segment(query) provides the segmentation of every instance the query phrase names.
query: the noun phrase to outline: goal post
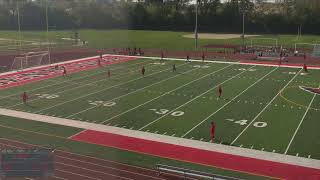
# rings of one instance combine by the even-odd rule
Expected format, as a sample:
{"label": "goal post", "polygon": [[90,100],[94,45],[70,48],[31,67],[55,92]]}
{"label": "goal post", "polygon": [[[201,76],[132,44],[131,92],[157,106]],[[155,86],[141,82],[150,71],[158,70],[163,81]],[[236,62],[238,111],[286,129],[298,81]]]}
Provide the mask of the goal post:
{"label": "goal post", "polygon": [[273,48],[278,48],[278,39],[274,38],[250,38],[250,44],[251,48],[256,47],[254,46],[259,47],[263,47],[270,48],[275,47]]}
{"label": "goal post", "polygon": [[11,70],[22,70],[28,68],[39,66],[43,65],[50,64],[49,53],[48,51],[40,51],[36,52],[30,52],[22,54],[19,56],[15,57],[11,66]]}
{"label": "goal post", "polygon": [[306,54],[310,54],[312,56],[316,57],[320,57],[320,44],[306,43],[295,43],[294,48],[294,54],[297,55]]}

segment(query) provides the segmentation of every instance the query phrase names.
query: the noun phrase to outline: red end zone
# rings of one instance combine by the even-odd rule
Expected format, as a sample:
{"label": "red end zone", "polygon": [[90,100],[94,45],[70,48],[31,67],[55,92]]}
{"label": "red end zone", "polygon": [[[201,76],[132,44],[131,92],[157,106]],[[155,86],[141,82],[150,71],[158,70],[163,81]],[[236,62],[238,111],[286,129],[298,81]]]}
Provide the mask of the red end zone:
{"label": "red end zone", "polygon": [[73,140],[95,144],[110,147],[146,154],[166,158],[187,162],[209,166],[211,166],[259,175],[287,179],[299,179],[318,180],[320,177],[320,170],[316,169],[281,163],[257,159],[222,153],[210,151],[187,147],[164,143],[130,137],[108,133],[89,130],[83,132],[72,137]]}
{"label": "red end zone", "polygon": [[[24,85],[33,82],[38,81],[55,77],[62,75],[62,69],[56,69],[54,64],[50,66],[35,68],[19,72],[7,73],[3,75],[0,75],[0,89],[3,89],[18,86]],[[95,58],[90,58],[84,59],[77,61],[63,63],[63,64],[59,63],[59,67],[64,66],[67,70],[68,74],[75,73],[81,71],[93,69],[98,68],[98,57],[93,57]],[[107,65],[120,63],[125,62],[137,59],[132,57],[114,56],[103,56],[103,60],[101,61],[101,65]]]}

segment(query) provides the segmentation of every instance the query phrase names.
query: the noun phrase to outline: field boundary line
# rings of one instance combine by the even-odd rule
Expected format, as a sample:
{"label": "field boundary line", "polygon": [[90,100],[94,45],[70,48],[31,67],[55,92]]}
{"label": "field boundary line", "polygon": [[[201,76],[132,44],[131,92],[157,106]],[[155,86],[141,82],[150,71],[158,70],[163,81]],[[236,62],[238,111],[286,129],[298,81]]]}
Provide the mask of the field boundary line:
{"label": "field boundary line", "polygon": [[185,135],[181,136],[183,138],[199,126],[206,121],[212,116],[219,112],[219,111],[223,109],[236,99],[239,97],[248,90],[257,84],[272,73],[276,70],[279,69],[277,68],[279,67],[275,68],[269,72],[259,79],[252,84],[243,91],[237,95],[231,100],[225,104],[217,110],[211,114],[202,121],[195,126],[184,134]]}
{"label": "field boundary line", "polygon": [[[309,111],[310,108],[314,100],[317,95],[317,94],[314,93],[313,97],[310,102],[308,107],[305,112],[301,120],[298,125],[298,126],[295,131],[290,141],[289,140],[289,144],[288,144],[284,154],[288,154],[287,153],[296,135],[300,128],[300,127]],[[320,89],[320,86],[319,87]]]}
{"label": "field boundary line", "polygon": [[149,126],[150,125],[155,124],[153,123],[157,122],[163,118],[174,112],[182,107],[186,106],[187,105],[195,100],[211,91],[216,88],[220,85],[221,85],[235,78],[236,77],[237,77],[246,72],[250,69],[256,66],[253,66],[249,68],[245,71],[243,71],[235,75],[234,75],[230,78],[229,78],[213,87],[202,93],[179,106],[172,110],[166,114],[163,115],[151,122],[139,129],[140,130],[141,130]]}
{"label": "field boundary line", "polygon": [[260,116],[269,106],[279,95],[294,79],[298,76],[303,69],[302,69],[296,73],[295,76],[293,76],[289,82],[282,88],[281,89],[271,100],[255,117],[240,133],[232,142],[231,145],[233,145],[237,140],[251,125],[259,116],[260,118]]}
{"label": "field boundary line", "polygon": [[[81,86],[73,87],[68,89],[64,89],[65,88],[71,85],[64,86],[57,89],[54,91],[61,89],[63,89],[65,90],[59,91],[53,94],[59,94],[69,91],[80,88],[91,85],[96,85],[94,84],[99,82],[109,80],[105,78],[103,79],[102,79],[88,83],[80,85]],[[126,73],[128,72],[123,72],[125,73],[120,73],[112,77],[121,77],[119,78],[125,77],[129,75],[131,75]],[[8,108],[10,108],[21,105],[24,103],[17,103],[17,104],[5,107]],[[37,100],[41,100],[41,98],[37,98],[35,99],[30,100],[27,102],[32,102]],[[154,66],[153,64],[152,67]]]}
{"label": "field boundary line", "polygon": [[[124,136],[166,143],[182,146],[211,151],[224,153],[265,160],[272,161],[289,164],[312,168],[320,169],[320,160],[311,159],[281,154],[277,154],[269,152],[256,150],[252,149],[247,149],[238,147],[225,145],[193,140],[182,138],[150,133],[146,132],[115,127],[98,124],[67,119],[54,117],[35,114],[5,109],[0,108],[0,114],[6,116],[21,118],[28,121],[35,121],[65,126],[96,131],[105,132]],[[67,139],[66,136],[62,138]],[[5,138],[0,138],[1,139],[7,139]]]}
{"label": "field boundary line", "polygon": [[103,124],[115,118],[127,113],[144,105],[149,103],[162,97],[166,95],[179,89],[187,86],[199,80],[216,73],[229,67],[233,65],[229,65],[227,66],[226,66],[222,68],[208,74],[202,76],[189,82],[174,89],[166,92],[159,96],[145,102],[139,105],[125,111],[106,120],[100,123],[101,124]]}
{"label": "field boundary line", "polygon": [[[108,72],[106,71],[100,71],[102,72],[98,72],[93,74],[83,76],[70,80],[63,81],[59,83],[52,84],[45,86],[43,86],[41,87],[28,90],[25,90],[27,91],[31,91],[31,92],[41,89],[53,86],[64,83],[68,83],[68,82],[80,79],[83,79],[88,77],[97,75],[103,73]],[[16,95],[20,94],[24,91],[19,92],[21,93],[16,93],[4,96],[2,96],[1,95],[0,100],[3,99]],[[145,63],[143,62],[138,62],[140,63],[136,63],[132,64],[132,66],[135,65]],[[118,67],[120,68],[115,68],[115,70],[118,70],[123,68]],[[49,80],[53,81],[57,81],[58,80],[48,79]],[[120,65],[118,64],[113,64],[116,65]],[[131,66],[130,64],[129,66]]]}
{"label": "field boundary line", "polygon": [[36,113],[38,113],[46,110],[51,109],[70,102],[75,101],[82,98],[95,94],[105,91],[106,91],[115,87],[116,87],[132,82],[142,79],[146,77],[152,76],[153,75],[158,74],[162,72],[170,70],[172,68],[168,68],[160,71],[157,71],[146,76],[141,77],[130,80],[113,86],[106,88],[100,89],[102,90],[97,91],[87,94],[84,95],[67,101],[60,103],[56,104],[56,105],[45,108],[35,112]]}
{"label": "field boundary line", "polygon": [[[267,67],[277,67],[290,68],[301,69],[302,67],[303,66],[298,64],[286,65],[270,64],[264,63],[266,64],[251,62],[244,62],[238,61],[234,62],[228,61],[216,61],[206,60],[202,61],[202,60],[191,59],[188,61],[193,62],[197,62],[216,63],[229,64],[248,65],[253,65]],[[160,60],[162,59],[161,57],[143,56],[135,56],[121,55],[121,56],[130,57],[134,58],[134,57],[142,59],[155,59]],[[162,58],[164,59],[162,60],[180,61],[186,61],[186,59],[180,58]],[[320,69],[320,66],[309,66],[308,69]],[[111,56],[119,56],[119,55],[110,54],[106,54],[106,55]]]}
{"label": "field boundary line", "polygon": [[[198,68],[193,68],[195,69],[188,70],[180,74],[175,75],[168,78],[162,79],[162,80],[155,83],[150,84],[144,87],[140,88],[128,93],[122,95],[109,100],[104,100],[108,102],[120,99],[120,98],[125,97],[129,95],[133,94],[140,91],[153,86],[159,84],[160,84],[168,80],[178,77],[178,76],[186,74],[192,71],[197,69]],[[97,108],[99,106],[92,106],[94,107],[87,108],[83,110],[68,116],[65,118],[70,118],[76,115],[80,114],[89,110]],[[178,67],[186,65],[187,64],[182,64],[178,66],[176,67]]]}

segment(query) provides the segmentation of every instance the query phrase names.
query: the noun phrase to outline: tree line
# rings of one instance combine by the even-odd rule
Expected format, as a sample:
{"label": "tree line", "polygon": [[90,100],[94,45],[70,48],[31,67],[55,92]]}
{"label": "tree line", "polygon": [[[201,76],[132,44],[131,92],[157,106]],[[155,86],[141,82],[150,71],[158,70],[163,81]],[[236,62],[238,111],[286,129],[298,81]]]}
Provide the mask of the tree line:
{"label": "tree line", "polygon": [[[144,2],[128,0],[113,1],[113,0],[40,0],[33,1],[21,0],[4,0],[0,8],[0,29],[15,30],[18,28],[18,17],[19,13],[22,30],[41,30],[46,29],[46,6],[48,11],[49,26],[50,30],[75,29],[87,28],[100,29],[128,29],[151,30],[194,31],[196,7],[194,3],[190,0],[145,0]],[[301,0],[284,0],[279,4],[266,3],[261,0],[257,0],[255,4],[248,0],[231,0],[223,3],[219,0],[198,0],[198,26],[200,32],[242,32],[242,15],[245,14],[245,24],[247,33],[297,33],[299,28],[304,33],[310,33],[315,34],[320,33],[320,13],[318,0],[316,0],[314,5],[309,4],[314,0],[308,0],[306,4]]]}

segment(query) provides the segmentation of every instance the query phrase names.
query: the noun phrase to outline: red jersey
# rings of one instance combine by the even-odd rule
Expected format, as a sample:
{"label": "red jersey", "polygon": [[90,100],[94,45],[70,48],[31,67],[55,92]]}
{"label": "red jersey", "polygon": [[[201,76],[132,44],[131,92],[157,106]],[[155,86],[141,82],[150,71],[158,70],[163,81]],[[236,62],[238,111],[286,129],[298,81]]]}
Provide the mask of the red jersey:
{"label": "red jersey", "polygon": [[210,135],[211,135],[211,139],[214,139],[215,135],[215,124],[213,124],[215,123],[211,124]]}

